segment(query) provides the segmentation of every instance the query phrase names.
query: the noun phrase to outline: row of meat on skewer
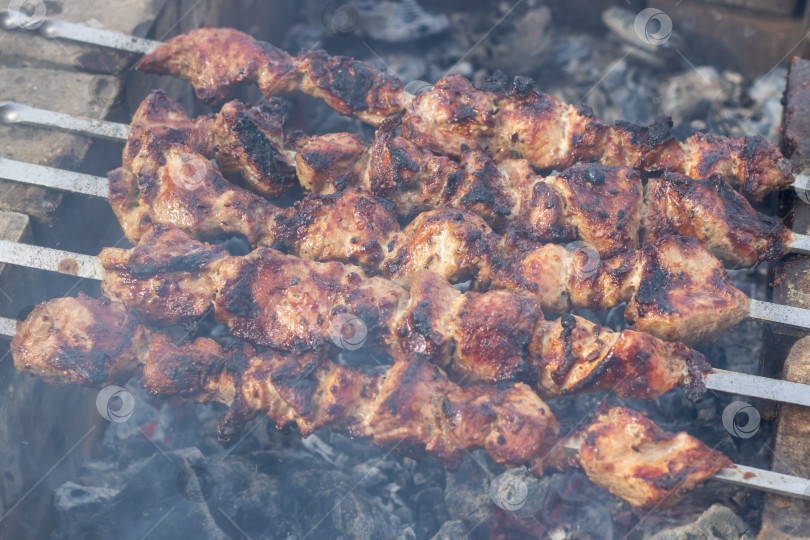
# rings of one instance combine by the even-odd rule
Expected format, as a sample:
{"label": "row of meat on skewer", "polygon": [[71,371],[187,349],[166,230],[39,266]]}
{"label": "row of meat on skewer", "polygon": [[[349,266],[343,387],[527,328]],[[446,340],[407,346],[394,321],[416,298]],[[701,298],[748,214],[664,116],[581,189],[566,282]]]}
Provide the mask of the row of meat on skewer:
{"label": "row of meat on skewer", "polygon": [[[176,38],[143,59],[140,68],[187,77],[204,101],[220,102],[233,84],[254,79],[268,98],[297,89],[323,99],[338,111],[380,126],[369,148],[353,134],[283,136],[278,102],[256,109],[231,101],[219,113],[192,120],[162,92],[151,93],[134,116],[120,168],[109,174],[109,201],[134,249],[105,249],[99,257],[106,300],[60,298],[37,307],[19,326],[11,348],[17,367],[56,383],[102,386],[137,375],[150,393],[226,403],[230,410],[219,431],[226,440],[257,413],[267,414],[280,428],[294,421],[304,435],[326,425],[384,446],[419,448],[454,466],[466,449],[483,448],[498,462],[526,466],[537,475],[547,468],[582,467],[593,481],[637,506],[667,505],[732,462],[686,433],[668,434],[638,413],[624,408],[603,409],[588,424],[563,437],[545,399],[578,392],[610,389],[619,396],[652,399],[680,385],[699,398],[710,366],[701,354],[676,340],[707,341],[748,316],[751,300],[734,287],[721,261],[740,266],[779,258],[802,240],[772,218],[759,214],[733,186],[755,200],[794,181],[788,162],[766,140],[693,136],[682,144],[669,136],[666,122],[647,127],[602,124],[587,110],[563,104],[536,91],[528,80],[495,78],[478,89],[461,77],[449,77],[415,98],[404,92],[399,82],[361,62],[312,52],[295,58],[235,31],[204,29]],[[363,320],[365,350],[387,354],[394,366],[373,374],[330,360],[330,348],[347,314]],[[207,337],[179,345],[146,325],[192,324],[210,312],[244,344],[227,351]],[[602,310],[624,302],[634,329],[616,332],[567,313],[573,306]],[[238,256],[207,240],[243,234],[254,250]],[[308,195],[287,209],[269,202],[298,183]],[[643,184],[638,171],[670,171]],[[468,293],[452,285],[471,280]],[[535,170],[565,169],[542,177]],[[579,239],[575,249],[559,244]],[[547,321],[544,312],[563,315]]]}

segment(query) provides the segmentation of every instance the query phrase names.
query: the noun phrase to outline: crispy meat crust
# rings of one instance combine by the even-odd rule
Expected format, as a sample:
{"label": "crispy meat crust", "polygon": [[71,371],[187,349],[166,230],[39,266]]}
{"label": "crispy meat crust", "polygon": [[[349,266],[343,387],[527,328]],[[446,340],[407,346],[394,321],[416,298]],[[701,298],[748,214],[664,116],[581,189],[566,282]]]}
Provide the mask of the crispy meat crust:
{"label": "crispy meat crust", "polygon": [[714,175],[704,182],[698,182],[677,173],[664,173],[663,177],[650,179],[646,188],[648,210],[645,222],[644,241],[650,243],[674,233],[698,239],[709,251],[731,265],[740,266],[750,266],[760,261],[775,261],[784,255],[790,232],[783,224],[774,218],[756,212],[747,200],[734,190],[719,176]]}
{"label": "crispy meat crust", "polygon": [[585,428],[583,441],[579,450],[579,462],[593,482],[637,507],[647,508],[671,506],[699,484],[711,478],[722,468],[731,466],[732,462],[724,455],[684,432],[676,433],[666,432],[638,412],[626,408],[616,407],[598,415],[595,421]]}
{"label": "crispy meat crust", "polygon": [[11,352],[16,368],[54,383],[96,386],[125,382],[139,363],[138,358],[139,351],[146,343],[146,331],[138,318],[121,304],[104,299],[93,299],[81,293],[77,298],[60,298],[36,306],[24,321],[18,323],[17,332],[11,342]]}
{"label": "crispy meat crust", "polygon": [[161,90],[151,92],[141,104],[132,119],[130,133],[123,155],[123,166],[131,171],[131,163],[139,154],[146,138],[159,141],[164,144],[181,144],[209,158],[216,158],[221,171],[229,178],[264,196],[275,198],[280,196],[295,185],[295,173],[291,160],[284,151],[282,125],[284,120],[283,105],[273,101],[264,106],[251,108],[238,101],[228,102],[218,114],[206,115],[193,119],[189,118],[177,102],[171,99]]}
{"label": "crispy meat crust", "polygon": [[636,278],[636,292],[625,309],[625,317],[638,330],[651,333],[669,340],[678,340],[694,344],[707,342],[714,336],[725,331],[745,318],[750,300],[743,292],[735,288],[730,277],[720,262],[704,249],[697,240],[691,238],[669,236],[661,239],[653,246],[645,246],[640,252],[640,268]]}

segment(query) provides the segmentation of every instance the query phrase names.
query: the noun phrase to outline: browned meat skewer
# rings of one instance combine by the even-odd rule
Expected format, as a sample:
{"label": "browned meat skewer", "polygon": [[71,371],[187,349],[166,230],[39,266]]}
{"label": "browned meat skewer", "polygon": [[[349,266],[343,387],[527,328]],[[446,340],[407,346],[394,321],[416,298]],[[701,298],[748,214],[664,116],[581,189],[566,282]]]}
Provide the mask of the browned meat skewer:
{"label": "browned meat skewer", "polygon": [[666,236],[638,251],[602,260],[586,250],[571,251],[555,244],[518,249],[508,236],[495,235],[483,220],[470,212],[444,207],[423,213],[400,231],[393,208],[385,201],[352,187],[324,197],[311,196],[283,211],[260,197],[227,183],[209,161],[183,147],[143,138],[137,155],[128,160],[133,173],[120,169],[110,175],[110,202],[129,238],[135,243],[156,223],[173,224],[198,239],[226,233],[243,233],[253,246],[267,245],[310,260],[351,262],[371,272],[406,284],[417,271],[428,269],[453,282],[474,279],[474,289],[499,288],[528,291],[545,311],[565,313],[573,306],[601,310],[629,301],[626,315],[636,328],[670,340],[705,341],[741,321],[747,313],[748,298],[733,286],[724,268],[698,242]]}
{"label": "browned meat skewer", "polygon": [[[643,201],[640,177],[630,169],[578,164],[554,178],[535,175],[525,160],[508,160],[496,165],[480,152],[468,152],[461,163],[432,154],[395,134],[396,121],[389,121],[380,129],[373,145],[367,150],[358,137],[346,133],[312,137],[296,134],[286,144],[298,150],[295,159],[301,184],[307,191],[331,195],[354,185],[396,202],[399,217],[408,218],[445,205],[478,214],[498,231],[514,231],[525,238],[542,242],[566,242],[578,237],[605,258],[626,251],[674,233],[699,239],[714,254],[733,266],[749,266],[760,260],[776,260],[786,252],[792,232],[774,219],[756,212],[747,201],[717,176],[703,183],[672,173],[649,180]],[[143,152],[144,139],[173,143],[182,142],[204,155],[216,154],[207,135],[210,124],[225,125],[219,132],[254,134],[243,138],[218,136],[220,148],[228,148],[229,159],[219,152],[218,162],[226,174],[246,171],[245,177],[279,178],[281,183],[272,188],[281,192],[291,184],[272,158],[284,147],[280,130],[267,131],[261,125],[280,125],[281,117],[273,112],[250,109],[238,102],[227,103],[220,117],[240,120],[227,123],[215,117],[187,118],[178,104],[157,90],[147,97],[133,117],[132,132],[124,152],[123,163],[125,169],[139,171],[144,159],[159,159],[153,151]],[[264,163],[267,173],[259,176],[257,166]]]}
{"label": "browned meat skewer", "polygon": [[617,395],[652,398],[681,384],[698,396],[703,388],[702,375],[709,367],[703,356],[679,343],[669,343],[636,331],[615,332],[570,314],[554,321],[544,321],[540,305],[525,292],[501,290],[461,293],[436,274],[426,271],[416,272],[408,282],[409,290],[381,277],[366,277],[360,268],[335,262],[321,263],[304,260],[262,247],[245,256],[231,256],[221,247],[194,241],[173,226],[157,225],[134,250],[106,249],[99,256],[105,272],[102,288],[106,296],[119,301],[154,321],[165,324],[195,321],[214,308],[214,316],[236,336],[256,345],[293,352],[324,348],[340,338],[346,319],[361,319],[365,334],[361,343],[371,351],[382,351],[397,359],[426,358],[471,381],[523,380],[546,397],[600,389],[613,389]]}
{"label": "browned meat skewer", "polygon": [[787,252],[792,233],[779,221],[755,211],[744,197],[735,191],[718,175],[701,182],[677,173],[666,172],[660,177],[649,179],[645,190],[637,173],[633,169],[592,164],[575,164],[557,176],[545,177],[536,174],[525,160],[515,159],[495,163],[480,152],[466,151],[459,162],[432,153],[396,134],[397,119],[393,118],[382,125],[371,147],[367,150],[355,136],[344,134],[294,138],[291,142],[297,152],[295,157],[298,180],[305,189],[317,193],[332,193],[349,186],[358,186],[397,203],[397,212],[405,218],[443,204],[477,213],[498,231],[515,231],[526,238],[542,242],[563,242],[579,238],[605,258],[672,234],[695,237],[715,255],[734,267],[750,266],[760,261],[777,260]]}
{"label": "browned meat skewer", "polygon": [[403,114],[403,135],[423,147],[452,156],[461,156],[463,146],[487,150],[496,160],[524,157],[537,169],[566,168],[578,162],[600,162],[607,165],[620,165],[646,171],[668,170],[703,179],[717,173],[748,196],[759,200],[770,192],[785,189],[794,181],[790,164],[767,140],[760,137],[719,137],[697,133],[682,143],[670,136],[668,120],[663,119],[648,127],[624,123],[609,126],[595,118],[588,107],[568,105],[535,89],[529,79],[518,77],[513,84],[498,75],[479,88],[460,76],[449,76],[437,82],[432,89],[414,97],[406,92],[398,80],[373,68],[369,64],[343,57],[330,57],[320,50],[296,57],[235,30],[202,28],[174,38],[143,58],[139,65],[140,70],[175,75],[191,81],[200,99],[209,103],[222,102],[232,85],[255,80],[267,98],[298,90],[325,100],[336,111],[378,125],[391,114]]}
{"label": "browned meat skewer", "polygon": [[542,475],[544,468],[574,465],[583,468],[591,480],[638,507],[668,506],[731,463],[728,458],[685,433],[667,433],[639,413],[620,407],[601,412],[582,432],[579,456],[558,458],[558,424],[548,406],[525,384],[457,386],[438,367],[418,358],[396,364],[383,372],[368,373],[335,363],[311,353],[286,356],[270,352],[258,354],[247,346],[227,351],[208,338],[177,346],[168,336],[149,330],[120,304],[81,296],[57,299],[36,307],[20,326],[11,346],[16,368],[57,384],[75,384],[98,387],[125,380],[138,371],[144,388],[151,393],[201,402],[222,402],[230,408],[219,428],[221,439],[232,439],[244,423],[259,414],[266,414],[281,428],[295,422],[304,437],[326,425],[355,437],[369,438],[376,445],[426,453],[453,467],[458,465],[465,452],[481,447],[498,463],[528,466],[535,475]]}

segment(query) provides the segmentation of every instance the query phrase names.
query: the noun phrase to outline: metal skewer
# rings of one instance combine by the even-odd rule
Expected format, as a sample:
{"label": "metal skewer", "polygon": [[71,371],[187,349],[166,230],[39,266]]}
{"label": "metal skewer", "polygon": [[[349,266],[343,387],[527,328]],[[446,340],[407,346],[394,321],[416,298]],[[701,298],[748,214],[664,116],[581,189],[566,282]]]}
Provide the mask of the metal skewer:
{"label": "metal skewer", "polygon": [[[779,495],[810,500],[810,480],[803,478],[738,464],[734,464],[730,467],[720,469],[713,478],[717,480],[749,488],[760,490]],[[564,443],[564,448],[568,451],[578,454],[583,441],[581,433],[568,438]]]}
{"label": "metal skewer", "polygon": [[36,18],[14,10],[0,11],[0,27],[6,30],[24,30],[35,31],[47,38],[54,39],[62,39],[109,48],[122,51],[140,54],[146,54],[152,51],[163,43],[113,31],[94,28],[83,25],[71,23],[58,19],[46,19],[39,22]]}
{"label": "metal skewer", "polygon": [[[98,257],[73,253],[55,249],[3,240],[0,240],[0,263],[12,264],[98,280],[103,280],[104,271]],[[714,369],[703,376],[707,389],[797,405],[810,407],[810,386],[798,383],[721,370]],[[807,313],[802,315],[810,321],[810,310],[799,310]]]}

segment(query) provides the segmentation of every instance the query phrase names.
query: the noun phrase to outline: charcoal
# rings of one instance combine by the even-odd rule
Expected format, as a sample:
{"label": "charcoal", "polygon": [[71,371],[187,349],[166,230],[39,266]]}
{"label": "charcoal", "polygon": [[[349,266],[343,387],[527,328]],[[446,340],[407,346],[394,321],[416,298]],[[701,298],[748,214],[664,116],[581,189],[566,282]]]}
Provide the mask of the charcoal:
{"label": "charcoal", "polygon": [[728,507],[716,503],[707,510],[693,523],[678,527],[664,530],[652,536],[651,540],[680,540],[686,538],[698,538],[708,540],[752,540],[756,536],[746,523]]}

